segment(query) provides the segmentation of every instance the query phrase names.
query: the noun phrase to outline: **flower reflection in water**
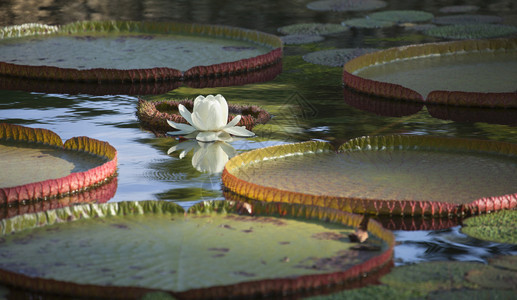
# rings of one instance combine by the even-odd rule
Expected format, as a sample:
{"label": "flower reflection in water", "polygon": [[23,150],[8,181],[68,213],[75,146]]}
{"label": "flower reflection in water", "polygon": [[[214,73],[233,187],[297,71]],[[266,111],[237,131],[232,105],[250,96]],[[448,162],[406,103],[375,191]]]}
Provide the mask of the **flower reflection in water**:
{"label": "flower reflection in water", "polygon": [[[170,148],[166,154],[170,154],[177,151],[181,151],[179,157],[180,159],[184,158],[187,154],[193,150],[194,152],[192,159],[192,164],[195,169],[201,172],[206,173],[213,174],[222,172],[227,161],[238,153],[236,149],[225,141],[219,141],[207,143],[205,142],[200,142],[196,140],[186,140]],[[231,141],[231,137],[227,140],[227,141]]]}

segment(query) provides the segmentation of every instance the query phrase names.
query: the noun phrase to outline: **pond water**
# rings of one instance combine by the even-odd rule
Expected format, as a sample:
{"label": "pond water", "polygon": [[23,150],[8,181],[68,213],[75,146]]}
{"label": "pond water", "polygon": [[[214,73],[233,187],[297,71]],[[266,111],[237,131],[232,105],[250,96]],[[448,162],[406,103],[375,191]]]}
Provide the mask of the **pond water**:
{"label": "pond water", "polygon": [[[267,129],[256,128],[257,137],[236,140],[230,143],[239,152],[279,144],[315,139],[329,141],[338,146],[349,139],[367,135],[409,134],[457,137],[502,141],[517,143],[517,110],[446,110],[438,117],[431,116],[431,108],[408,103],[392,103],[371,99],[371,104],[364,107],[353,105],[343,88],[341,78],[342,68],[314,65],[303,61],[302,56],[313,51],[336,48],[380,48],[434,41],[438,40],[398,26],[380,29],[354,29],[324,37],[324,41],[312,44],[286,46],[284,50],[283,72],[271,81],[230,87],[194,88],[184,85],[161,95],[141,95],[153,99],[172,98],[176,99],[193,98],[198,95],[221,94],[231,103],[256,104],[277,112],[271,121],[273,125]],[[193,167],[193,152],[180,159],[180,150],[167,155],[169,149],[179,143],[176,139],[155,136],[152,132],[142,129],[135,114],[139,96],[121,93],[114,95],[94,95],[86,93],[48,93],[28,88],[18,90],[5,83],[12,79],[0,78],[2,89],[0,93],[0,122],[52,130],[64,140],[83,135],[108,142],[118,150],[118,186],[115,196],[108,202],[139,200],[169,200],[186,207],[203,200],[223,200],[220,175],[201,172]],[[28,23],[64,24],[79,20],[96,20],[177,21],[231,25],[276,34],[279,27],[302,22],[339,23],[346,19],[365,16],[365,12],[317,12],[306,8],[307,1],[278,1],[274,0],[245,2],[232,0],[222,1],[197,0],[191,1],[125,1],[123,6],[111,1],[93,3],[82,1],[47,1],[43,4],[33,5],[23,1],[10,0],[0,3],[0,26]],[[517,254],[517,246],[486,242],[470,238],[459,232],[459,225],[447,229],[407,231],[395,231],[398,244],[395,249],[395,264],[402,265],[417,262],[441,260],[485,261],[496,254]],[[444,6],[470,4],[480,6],[479,14],[500,15],[507,24],[516,23],[517,7],[513,1],[497,1],[499,5],[489,5],[484,1],[420,1],[398,0],[388,2],[386,9],[407,9],[422,10],[440,15],[439,9]],[[517,74],[513,73],[508,80],[517,82]]]}

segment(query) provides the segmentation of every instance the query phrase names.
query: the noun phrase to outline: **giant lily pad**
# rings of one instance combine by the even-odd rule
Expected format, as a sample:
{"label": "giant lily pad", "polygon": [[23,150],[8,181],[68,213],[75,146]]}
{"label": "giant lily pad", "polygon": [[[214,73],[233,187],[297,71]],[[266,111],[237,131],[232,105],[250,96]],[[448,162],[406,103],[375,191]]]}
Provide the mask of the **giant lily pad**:
{"label": "giant lily pad", "polygon": [[325,208],[282,204],[247,203],[220,201],[193,206],[187,213],[175,203],[160,201],[145,201],[85,205],[4,219],[0,223],[2,237],[0,263],[0,281],[22,288],[36,289],[68,295],[137,298],[152,290],[163,290],[181,298],[225,298],[262,295],[279,295],[357,280],[391,261],[394,239],[392,234],[373,221],[368,222],[369,239],[367,243],[378,246],[367,251],[361,250],[349,241],[347,236],[361,221],[363,217]]}
{"label": "giant lily pad", "polygon": [[108,143],[85,137],[78,137],[72,138],[63,143],[58,135],[48,130],[31,128],[15,125],[0,123],[0,158],[2,169],[0,176],[0,203],[10,203],[28,200],[43,199],[73,193],[102,183],[114,175],[117,165],[117,151]]}
{"label": "giant lily pad", "polygon": [[343,80],[346,85],[361,92],[389,98],[394,98],[421,102],[463,106],[498,107],[517,107],[517,93],[515,89],[515,80],[508,80],[515,77],[515,69],[517,69],[517,39],[498,39],[494,40],[476,40],[426,44],[398,47],[363,55],[352,60],[344,65]]}
{"label": "giant lily pad", "polygon": [[517,211],[513,210],[514,211],[505,211],[479,216],[469,218],[464,221],[464,227],[460,230],[464,233],[468,235],[479,239],[504,243],[517,244]]}
{"label": "giant lily pad", "polygon": [[[137,115],[143,127],[154,132],[157,136],[163,136],[167,131],[172,131],[172,127],[166,122],[169,120],[179,123],[188,123],[179,113],[177,105],[181,104],[185,106],[189,111],[193,111],[193,101],[189,99],[178,101],[174,100],[150,101],[139,99],[137,110]],[[271,117],[269,113],[260,107],[253,105],[244,105],[228,104],[229,114],[228,121],[231,121],[235,115],[241,115],[242,117],[237,126],[245,126],[248,130],[252,130],[253,127],[258,124],[265,124]]]}
{"label": "giant lily pad", "polygon": [[297,203],[325,206],[358,213],[366,213],[396,215],[430,215],[437,216],[470,214],[517,207],[517,179],[514,175],[517,170],[517,145],[499,142],[419,136],[380,136],[356,138],[343,144],[336,153],[329,143],[316,141],[268,147],[241,154],[229,160],[222,175],[223,184],[231,191],[249,198],[265,201]]}
{"label": "giant lily pad", "polygon": [[171,80],[216,76],[250,71],[279,62],[282,54],[282,42],[278,37],[255,31],[223,26],[175,23],[127,22],[104,21],[106,22],[82,22],[59,26],[58,32],[42,35],[29,32],[24,36],[7,33],[0,41],[0,74],[30,78],[79,81],[98,81],[133,82]]}

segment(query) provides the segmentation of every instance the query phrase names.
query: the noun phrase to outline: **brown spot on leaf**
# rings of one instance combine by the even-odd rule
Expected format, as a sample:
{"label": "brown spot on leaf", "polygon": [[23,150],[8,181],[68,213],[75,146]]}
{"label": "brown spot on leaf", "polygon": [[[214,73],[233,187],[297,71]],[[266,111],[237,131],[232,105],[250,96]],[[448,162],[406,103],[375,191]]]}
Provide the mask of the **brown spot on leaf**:
{"label": "brown spot on leaf", "polygon": [[319,232],[321,233],[316,233],[312,235],[312,238],[320,240],[342,240],[346,237],[343,235],[338,233],[332,232]]}
{"label": "brown spot on leaf", "polygon": [[231,251],[230,250],[229,248],[218,248],[212,247],[214,248],[208,248],[209,252],[210,251],[225,252],[224,253]]}
{"label": "brown spot on leaf", "polygon": [[257,275],[253,273],[249,273],[244,271],[237,271],[232,273],[235,275],[249,277],[253,277]]}

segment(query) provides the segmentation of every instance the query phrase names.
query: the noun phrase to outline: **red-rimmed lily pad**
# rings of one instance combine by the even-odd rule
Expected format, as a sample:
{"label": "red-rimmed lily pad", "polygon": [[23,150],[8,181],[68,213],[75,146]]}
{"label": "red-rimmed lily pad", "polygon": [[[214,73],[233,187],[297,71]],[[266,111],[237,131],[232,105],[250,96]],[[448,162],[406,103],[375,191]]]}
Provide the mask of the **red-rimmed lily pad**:
{"label": "red-rimmed lily pad", "polygon": [[54,80],[77,81],[143,82],[148,81],[177,80],[218,76],[252,71],[278,62],[282,55],[282,42],[278,37],[256,31],[225,26],[178,23],[135,22],[125,21],[95,21],[74,23],[60,26],[57,32],[41,35],[26,35],[22,37],[6,35],[0,42],[0,74],[21,77]]}
{"label": "red-rimmed lily pad", "polygon": [[241,154],[229,160],[222,174],[223,184],[231,191],[249,198],[263,201],[299,203],[329,207],[360,213],[413,216],[418,215],[442,216],[471,214],[517,207],[517,179],[514,175],[517,170],[517,144],[477,140],[420,136],[373,136],[353,139],[342,145],[337,153],[329,143],[315,141],[262,148]]}
{"label": "red-rimmed lily pad", "polygon": [[473,237],[484,240],[502,243],[517,244],[517,210],[511,210],[509,211],[503,211],[469,218],[464,221],[461,231],[466,234]]}
{"label": "red-rimmed lily pad", "polygon": [[379,96],[420,102],[462,106],[497,107],[513,108],[517,107],[517,93],[514,82],[515,74],[517,67],[517,39],[497,39],[495,40],[475,40],[415,45],[392,48],[364,55],[351,60],[344,65],[343,80],[346,86],[358,91]]}
{"label": "red-rimmed lily pad", "polygon": [[376,0],[323,0],[311,2],[307,4],[307,8],[318,11],[337,11],[341,12],[346,11],[363,11],[374,10],[385,7],[388,4],[384,1]]}
{"label": "red-rimmed lily pad", "polygon": [[2,236],[0,264],[0,281],[16,287],[83,297],[138,298],[152,290],[160,290],[185,299],[221,298],[284,295],[337,284],[346,285],[391,262],[394,243],[394,235],[372,220],[368,224],[369,239],[366,243],[377,246],[364,250],[348,240],[348,235],[362,222],[362,217],[331,209],[298,205],[231,202],[227,201],[206,202],[192,207],[186,213],[178,204],[162,201],[142,201],[84,205],[4,219],[0,224]]}
{"label": "red-rimmed lily pad", "polygon": [[43,199],[66,195],[86,189],[103,183],[115,174],[117,166],[117,151],[108,143],[85,137],[74,137],[63,143],[60,137],[51,131],[44,129],[37,129],[10,124],[0,123],[0,159],[2,166],[0,193],[0,203],[12,203],[30,200]]}
{"label": "red-rimmed lily pad", "polygon": [[[153,131],[156,135],[163,136],[167,131],[172,131],[172,127],[167,123],[167,119],[177,123],[188,123],[179,113],[178,108],[179,103],[183,105],[191,112],[193,109],[193,100],[189,99],[181,100],[168,100],[156,101],[139,99],[136,113],[141,123],[144,128]],[[236,114],[243,116],[237,125],[240,126],[245,126],[247,130],[252,130],[255,125],[260,124],[264,124],[272,118],[268,112],[256,105],[246,105],[228,104],[229,113],[228,122],[232,120]]]}

